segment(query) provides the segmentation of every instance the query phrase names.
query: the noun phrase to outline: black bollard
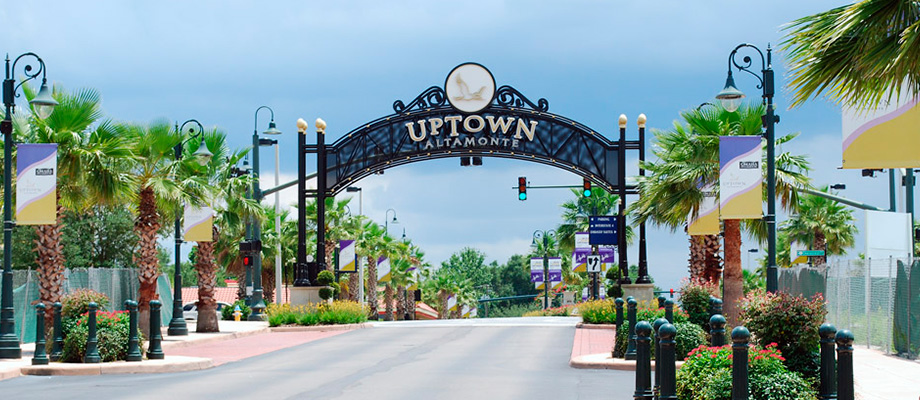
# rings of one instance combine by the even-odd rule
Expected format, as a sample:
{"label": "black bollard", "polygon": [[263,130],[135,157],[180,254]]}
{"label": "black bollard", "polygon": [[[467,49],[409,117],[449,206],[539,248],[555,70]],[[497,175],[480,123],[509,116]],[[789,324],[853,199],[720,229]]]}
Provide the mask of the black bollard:
{"label": "black bollard", "polygon": [[666,400],[677,399],[676,392],[676,344],[675,339],[677,331],[674,325],[668,323],[661,326],[658,330],[658,335],[660,339],[659,351],[656,355],[656,381],[659,382],[658,400]]}
{"label": "black bollard", "polygon": [[666,300],[666,297],[662,295],[659,295],[657,299],[658,303],[658,308],[663,308]]}
{"label": "black bollard", "polygon": [[654,321],[653,325],[653,331],[655,335],[655,341],[654,345],[655,353],[655,392],[659,391],[660,383],[660,365],[659,360],[661,347],[660,346],[660,338],[659,333],[660,327],[669,323],[665,318],[659,318]]}
{"label": "black bollard", "polygon": [[97,304],[91,301],[88,305],[88,334],[83,362],[86,363],[100,363],[101,359],[97,347],[97,331],[96,320]]}
{"label": "black bollard", "polygon": [[634,399],[639,400],[653,400],[653,394],[651,386],[650,369],[650,347],[652,327],[647,321],[642,321],[635,325],[636,337],[636,383],[636,387],[634,395]]}
{"label": "black bollard", "polygon": [[636,352],[636,333],[635,331],[637,315],[637,301],[630,296],[627,301],[627,308],[628,328],[627,332],[628,336],[628,344],[624,359],[629,360],[636,360],[637,355]]}
{"label": "black bollard", "polygon": [[841,330],[836,333],[835,339],[837,346],[837,399],[842,400],[854,400],[855,393],[854,390],[853,364],[853,349],[854,335],[848,330]]}
{"label": "black bollard", "polygon": [[665,302],[665,319],[667,319],[669,323],[673,324],[674,323],[673,312],[674,303],[672,299],[667,299]]}
{"label": "black bollard", "polygon": [[740,326],[733,329],[731,333],[731,337],[733,342],[732,349],[733,358],[732,363],[732,400],[747,400],[749,388],[748,363],[748,357],[750,333],[747,328]]}
{"label": "black bollard", "polygon": [[716,347],[723,346],[725,343],[725,329],[726,321],[724,317],[720,314],[716,314],[711,316],[709,324],[710,326],[711,342],[711,346]]}
{"label": "black bollard", "polygon": [[53,339],[52,348],[50,356],[50,360],[56,362],[62,358],[63,348],[62,316],[61,318],[62,305],[59,301],[52,304],[53,310]]}
{"label": "black bollard", "polygon": [[130,300],[126,300],[125,303],[126,308],[129,312],[129,345],[125,360],[128,361],[142,361],[143,357],[139,346],[138,329],[138,313],[137,309],[138,307],[137,302]]}
{"label": "black bollard", "polygon": [[835,341],[836,327],[828,323],[824,323],[819,327],[820,345],[820,355],[821,359],[820,370],[820,376],[819,399],[825,400],[837,398],[836,379],[836,365],[834,345]]}
{"label": "black bollard", "polygon": [[616,316],[615,323],[618,330],[622,326],[623,322],[623,308],[624,300],[621,298],[616,298],[615,301]]}
{"label": "black bollard", "polygon": [[35,304],[36,312],[35,348],[32,360],[32,365],[46,365],[49,363],[49,359],[46,353],[45,326],[44,322],[46,306],[42,303]]}
{"label": "black bollard", "polygon": [[150,330],[149,347],[147,353],[147,358],[151,360],[156,359],[164,359],[165,355],[162,350],[161,343],[162,338],[160,313],[161,307],[161,302],[157,300],[150,300]]}
{"label": "black bollard", "polygon": [[719,314],[721,315],[723,311],[723,303],[721,299],[713,297],[710,301],[710,317],[713,315]]}

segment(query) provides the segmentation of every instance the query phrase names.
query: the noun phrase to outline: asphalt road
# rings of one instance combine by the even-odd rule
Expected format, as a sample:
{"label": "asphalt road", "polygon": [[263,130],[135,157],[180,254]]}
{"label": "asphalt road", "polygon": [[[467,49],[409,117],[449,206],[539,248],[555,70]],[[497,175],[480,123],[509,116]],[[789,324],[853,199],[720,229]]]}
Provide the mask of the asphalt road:
{"label": "asphalt road", "polygon": [[417,321],[378,323],[374,328],[359,330],[228,364],[209,370],[171,374],[64,377],[21,377],[0,382],[0,399],[40,399],[51,398],[84,399],[273,399],[286,398],[309,399],[461,399],[465,400],[508,399],[631,399],[634,377],[632,372],[572,369],[568,365],[577,318],[524,318],[520,319],[485,319],[454,321]]}

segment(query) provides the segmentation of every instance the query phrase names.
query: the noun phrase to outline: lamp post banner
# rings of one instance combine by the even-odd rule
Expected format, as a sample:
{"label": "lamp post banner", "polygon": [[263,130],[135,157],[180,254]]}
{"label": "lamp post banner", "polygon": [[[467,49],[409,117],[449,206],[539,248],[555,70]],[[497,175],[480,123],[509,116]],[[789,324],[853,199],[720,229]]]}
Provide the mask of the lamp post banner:
{"label": "lamp post banner", "polygon": [[531,274],[531,280],[535,285],[535,289],[543,289],[544,285],[543,284],[545,280],[544,271],[543,258],[531,258],[530,262]]}
{"label": "lamp post banner", "polygon": [[576,232],[575,235],[575,249],[586,249],[590,251],[591,247],[589,240],[589,232]]}
{"label": "lamp post banner", "polygon": [[703,194],[703,199],[696,215],[693,215],[692,210],[688,218],[688,234],[692,236],[695,235],[718,235],[721,231],[719,216],[719,200],[718,193],[712,183],[701,187]]}
{"label": "lamp post banner", "polygon": [[184,211],[183,240],[190,242],[211,242],[213,239],[212,234],[212,230],[214,214],[214,210],[209,207],[203,207],[199,208],[194,206],[186,205]]}
{"label": "lamp post banner", "polygon": [[344,272],[356,272],[357,262],[356,264],[355,240],[340,240],[339,243],[340,247],[339,258],[339,271]]}
{"label": "lamp post banner", "polygon": [[456,295],[452,294],[448,297],[447,302],[447,306],[449,311],[456,311],[457,307],[457,300]]}
{"label": "lamp post banner", "polygon": [[20,225],[51,225],[56,224],[57,208],[56,184],[57,154],[57,143],[48,144],[21,144],[17,146],[17,172],[16,193],[17,197],[16,212],[16,223]]}
{"label": "lamp post banner", "polygon": [[551,289],[559,289],[562,285],[562,259],[559,257],[552,257],[548,259],[549,280],[551,283]]}
{"label": "lamp post banner", "polygon": [[907,95],[891,97],[891,101],[871,110],[844,107],[842,114],[842,167],[850,169],[904,168],[916,168],[920,166],[920,136],[916,129],[920,116],[920,95],[914,96],[907,90]]}
{"label": "lamp post banner", "polygon": [[761,136],[721,136],[720,141],[720,175],[719,179],[721,219],[761,219],[763,214],[762,210],[763,196],[761,187],[763,180],[763,172],[760,164],[763,157]]}
{"label": "lamp post banner", "polygon": [[383,283],[390,282],[391,278],[390,263],[389,259],[386,257],[379,257],[377,265],[377,278],[378,282]]}
{"label": "lamp post banner", "polygon": [[574,272],[587,272],[587,256],[591,254],[591,249],[582,249],[576,247],[572,254],[572,264]]}

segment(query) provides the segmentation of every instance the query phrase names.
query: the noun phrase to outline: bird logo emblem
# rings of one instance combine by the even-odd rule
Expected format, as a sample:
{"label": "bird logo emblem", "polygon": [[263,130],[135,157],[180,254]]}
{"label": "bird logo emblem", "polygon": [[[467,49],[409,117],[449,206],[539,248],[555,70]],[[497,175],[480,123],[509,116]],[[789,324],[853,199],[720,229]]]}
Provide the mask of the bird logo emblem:
{"label": "bird logo emblem", "polygon": [[460,95],[456,96],[452,96],[454,100],[470,101],[479,101],[484,100],[483,93],[487,87],[484,86],[480,87],[476,92],[471,92],[466,82],[462,78],[461,74],[457,74],[455,81],[459,89]]}

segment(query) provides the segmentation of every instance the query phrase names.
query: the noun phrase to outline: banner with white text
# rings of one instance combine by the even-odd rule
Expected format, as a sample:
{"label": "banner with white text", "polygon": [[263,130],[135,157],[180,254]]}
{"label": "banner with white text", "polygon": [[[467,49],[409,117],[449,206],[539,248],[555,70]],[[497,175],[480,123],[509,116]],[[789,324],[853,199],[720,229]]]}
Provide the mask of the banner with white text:
{"label": "banner with white text", "polygon": [[695,216],[691,213],[688,217],[688,227],[687,229],[688,235],[718,235],[721,231],[719,216],[719,198],[714,184],[702,186],[703,198],[699,207],[698,212]]}
{"label": "banner with white text", "polygon": [[720,141],[720,175],[719,179],[720,191],[719,195],[721,219],[762,219],[762,209],[763,197],[761,186],[763,179],[763,175],[761,167],[762,153],[762,138],[758,136],[721,136]]}
{"label": "banner with white text", "polygon": [[377,270],[377,279],[379,283],[386,283],[390,282],[391,278],[391,273],[390,262],[388,258],[383,256],[378,259]]}
{"label": "banner with white text", "polygon": [[551,283],[550,289],[557,289],[561,288],[563,283],[562,276],[562,259],[559,257],[550,257],[548,260],[548,264],[549,280]]}
{"label": "banner with white text", "polygon": [[340,250],[338,259],[339,265],[339,271],[344,272],[357,272],[356,252],[355,251],[355,240],[340,240],[339,243]]}
{"label": "banner with white text", "polygon": [[197,207],[186,205],[184,211],[183,239],[188,242],[210,242],[213,240],[212,231],[215,212],[209,207]]}
{"label": "banner with white text", "polygon": [[52,143],[42,144],[21,144],[17,145],[16,218],[16,225],[56,225],[57,207],[56,185],[57,159],[57,143]]}
{"label": "banner with white text", "polygon": [[531,281],[535,284],[535,289],[543,289],[544,277],[544,273],[543,258],[531,258],[530,261]]}

